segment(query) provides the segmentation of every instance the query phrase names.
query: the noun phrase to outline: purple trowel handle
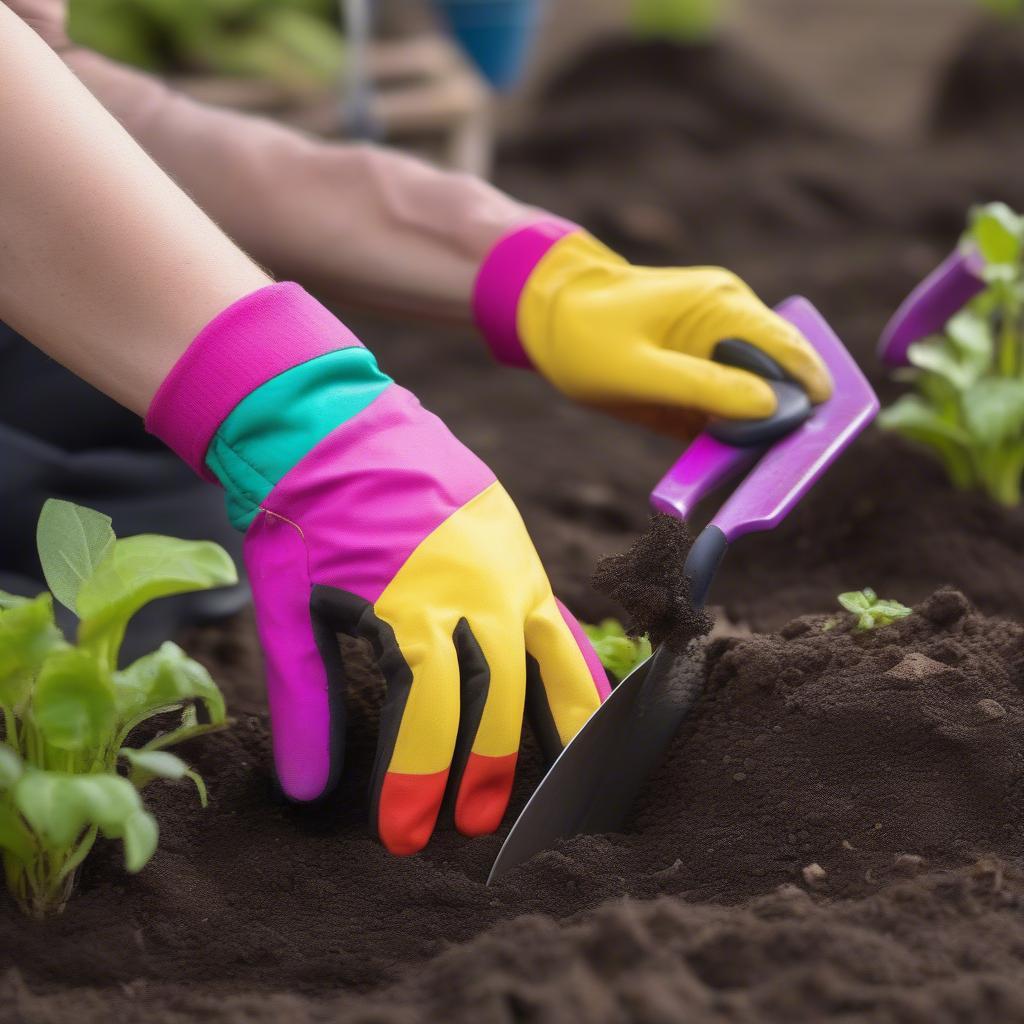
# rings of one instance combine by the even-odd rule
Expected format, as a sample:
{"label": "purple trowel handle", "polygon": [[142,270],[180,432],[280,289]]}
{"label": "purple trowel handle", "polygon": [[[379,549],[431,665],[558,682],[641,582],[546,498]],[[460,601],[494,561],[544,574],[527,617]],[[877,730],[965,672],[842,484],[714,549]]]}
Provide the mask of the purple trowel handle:
{"label": "purple trowel handle", "polygon": [[787,515],[814,483],[876,415],[879,405],[877,397],[852,357],[819,313],[806,299],[794,297],[777,306],[777,312],[796,326],[817,351],[829,368],[834,384],[833,396],[817,407],[809,419],[769,448],[711,521],[729,542],[750,532],[772,529]]}
{"label": "purple trowel handle", "polygon": [[[774,384],[780,401],[779,415],[760,421],[723,421],[725,428],[746,424],[754,429],[749,440],[736,441],[731,437],[715,437],[723,425],[713,423],[697,436],[651,492],[650,501],[656,511],[686,519],[699,501],[726,480],[747,470],[768,446],[760,438],[775,439],[781,433],[792,429],[793,418],[785,414],[784,406],[793,404],[786,401],[785,388],[793,391],[801,398],[802,410],[796,419],[802,419],[807,413],[806,399],[796,387],[787,382],[781,385]],[[730,345],[733,357],[722,361],[772,378],[785,381],[784,372],[772,361],[746,343],[733,339],[721,343],[720,349]],[[784,304],[776,310],[785,317]],[[760,356],[761,366],[751,356]]]}
{"label": "purple trowel handle", "polygon": [[953,252],[923,280],[919,283],[901,304],[886,326],[880,339],[878,352],[880,358],[886,365],[894,367],[908,365],[907,355],[910,345],[930,335],[941,332],[947,321],[974,297],[986,287],[983,278],[984,260],[976,250],[958,250]]}
{"label": "purple trowel handle", "polygon": [[750,467],[762,452],[762,448],[733,446],[718,440],[705,430],[698,435],[655,487],[650,494],[651,505],[656,511],[685,519],[701,499],[726,480]]}

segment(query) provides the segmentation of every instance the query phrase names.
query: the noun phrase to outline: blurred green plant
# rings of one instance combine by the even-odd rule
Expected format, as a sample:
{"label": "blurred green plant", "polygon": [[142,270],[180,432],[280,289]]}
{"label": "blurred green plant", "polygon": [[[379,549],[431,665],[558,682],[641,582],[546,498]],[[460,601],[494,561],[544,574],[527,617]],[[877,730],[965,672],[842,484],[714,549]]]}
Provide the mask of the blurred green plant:
{"label": "blurred green plant", "polygon": [[[122,840],[126,870],[137,873],[153,856],[159,835],[156,820],[144,807],[139,793],[154,779],[192,780],[205,807],[207,790],[200,776],[164,748],[224,726],[225,701],[205,668],[170,641],[119,671],[118,655],[128,621],[143,605],[156,598],[233,583],[238,578],[229,555],[216,544],[152,535],[116,539],[108,516],[63,501],[49,500],[40,515],[37,540],[45,577],[52,592],[30,599],[0,592],[0,847],[7,886],[22,910],[37,919],[61,911],[72,893],[78,869],[99,836]],[[77,644],[69,644],[54,621],[53,597],[79,616]],[[150,718],[173,715],[170,726],[137,748],[128,745],[135,729]]]}
{"label": "blurred green plant", "polygon": [[632,19],[634,31],[641,36],[669,39],[689,43],[698,43],[707,41],[717,33],[721,20],[724,4],[723,0],[633,0]]}
{"label": "blurred green plant", "polygon": [[867,630],[882,627],[911,614],[911,609],[896,601],[878,598],[874,590],[869,587],[860,591],[846,592],[838,595],[838,601],[845,610],[857,616],[857,630]]}
{"label": "blurred green plant", "polygon": [[592,643],[603,666],[619,681],[626,677],[634,668],[651,656],[652,650],[649,639],[645,636],[634,639],[628,636],[620,622],[612,618],[606,618],[596,625],[583,623],[582,628]]}
{"label": "blurred green plant", "polygon": [[980,0],[982,5],[1002,17],[1013,18],[1024,16],[1024,0]]}
{"label": "blurred green plant", "polygon": [[123,62],[163,73],[210,73],[270,79],[290,88],[302,89],[330,82],[339,76],[343,62],[343,37],[338,27],[336,0],[70,0],[68,30],[74,41]]}
{"label": "blurred green plant", "polygon": [[880,413],[879,425],[926,447],[941,461],[953,485],[962,490],[979,489],[1001,505],[1019,505],[1024,464],[1024,219],[1004,204],[994,203],[972,209],[961,246],[979,251],[984,260],[985,291],[947,322],[943,335],[912,344],[907,355],[912,367],[897,373],[915,388]]}

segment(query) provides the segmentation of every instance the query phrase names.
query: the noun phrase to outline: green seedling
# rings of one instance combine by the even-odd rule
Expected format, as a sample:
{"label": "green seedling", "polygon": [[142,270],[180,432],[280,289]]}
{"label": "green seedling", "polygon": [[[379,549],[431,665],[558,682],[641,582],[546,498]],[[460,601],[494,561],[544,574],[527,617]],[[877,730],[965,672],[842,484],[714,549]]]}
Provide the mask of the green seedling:
{"label": "green seedling", "polygon": [[882,627],[911,614],[911,609],[898,602],[878,598],[874,590],[866,587],[864,590],[848,592],[838,595],[838,601],[843,608],[857,617],[857,630],[868,630]]}
{"label": "green seedling", "polygon": [[645,636],[633,639],[627,635],[622,625],[616,619],[606,618],[596,625],[582,624],[586,634],[591,641],[603,666],[619,681],[626,677],[636,667],[651,656],[652,650],[649,639]]}
{"label": "green seedling", "polygon": [[[153,779],[190,780],[205,807],[206,791],[201,777],[165,748],[224,726],[226,705],[206,669],[170,641],[121,669],[117,658],[129,619],[143,606],[156,598],[230,584],[238,579],[230,556],[216,544],[151,535],[116,538],[108,516],[67,502],[51,500],[43,507],[36,538],[49,592],[30,599],[0,592],[0,843],[7,888],[24,911],[35,918],[61,912],[73,889],[78,869],[99,836],[122,841],[126,870],[136,873],[149,861],[157,846],[158,824],[142,803],[140,793]],[[76,644],[68,642],[54,620],[54,597],[78,616]],[[160,715],[162,729],[137,748],[131,741],[138,726]]]}
{"label": "green seedling", "polygon": [[1024,17],[1024,0],[981,0],[982,6],[990,10],[998,16],[1010,19],[1014,19]]}
{"label": "green seedling", "polygon": [[335,0],[148,0],[70,0],[68,30],[75,42],[126,63],[162,72],[212,73],[273,80],[286,87],[301,90],[330,83],[339,77],[343,63],[344,39],[337,25],[338,7]]}
{"label": "green seedling", "polygon": [[706,42],[717,34],[722,17],[724,0],[634,0],[632,18],[634,29],[638,35],[692,44]]}
{"label": "green seedling", "polygon": [[1019,505],[1024,471],[1024,219],[1003,204],[995,203],[974,209],[961,245],[979,250],[985,261],[986,290],[948,321],[943,335],[911,345],[908,355],[912,367],[900,373],[914,388],[879,415],[880,425],[926,447],[941,461],[953,485],[962,490],[979,489],[1001,505]]}

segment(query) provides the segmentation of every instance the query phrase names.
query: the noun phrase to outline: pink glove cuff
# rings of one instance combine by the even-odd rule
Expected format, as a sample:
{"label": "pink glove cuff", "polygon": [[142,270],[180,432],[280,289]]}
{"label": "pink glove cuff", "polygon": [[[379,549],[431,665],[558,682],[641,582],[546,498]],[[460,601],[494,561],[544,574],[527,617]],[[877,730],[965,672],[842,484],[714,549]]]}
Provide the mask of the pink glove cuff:
{"label": "pink glove cuff", "polygon": [[476,277],[473,296],[473,311],[476,324],[498,361],[503,364],[532,369],[532,363],[520,340],[517,324],[517,315],[520,296],[535,266],[554,244],[567,235],[581,230],[580,226],[553,216],[549,216],[513,230],[498,241],[485,258]]}
{"label": "pink glove cuff", "polygon": [[215,432],[238,403],[266,381],[299,364],[332,351],[362,345],[336,317],[294,282],[272,284],[241,298],[219,314],[203,328],[170,371],[153,398],[146,417],[146,429],[166,443],[204,479],[216,480],[203,461]]}

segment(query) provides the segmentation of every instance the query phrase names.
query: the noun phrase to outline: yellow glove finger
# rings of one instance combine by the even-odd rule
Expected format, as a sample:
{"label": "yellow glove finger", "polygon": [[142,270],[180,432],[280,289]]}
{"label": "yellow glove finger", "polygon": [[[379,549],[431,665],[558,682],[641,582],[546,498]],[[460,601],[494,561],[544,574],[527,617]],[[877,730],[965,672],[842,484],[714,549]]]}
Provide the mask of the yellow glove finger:
{"label": "yellow glove finger", "polygon": [[832,391],[831,377],[819,355],[794,326],[764,305],[751,293],[750,299],[742,303],[728,304],[718,311],[721,322],[716,340],[721,340],[724,331],[729,331],[728,336],[740,338],[755,346],[772,358],[805,389],[813,402],[819,403],[828,399]]}
{"label": "yellow glove finger", "polygon": [[459,736],[450,785],[455,792],[454,816],[456,828],[465,836],[489,835],[501,824],[512,790],[521,735],[525,690],[526,659],[521,620],[502,621],[498,616],[481,616],[460,623],[455,635],[462,681],[462,703]]}
{"label": "yellow glove finger", "polygon": [[589,662],[581,644],[589,644],[581,631],[575,637],[569,621],[569,613],[562,610],[551,594],[531,614],[526,623],[526,647],[531,660],[531,692],[528,697],[532,723],[546,754],[551,757],[571,740],[598,707],[607,692],[603,679],[595,679],[595,668]]}
{"label": "yellow glove finger", "polygon": [[707,415],[739,419],[754,419],[770,416],[778,406],[775,394],[767,383],[755,374],[646,343],[639,343],[626,348],[621,365],[609,364],[592,367],[587,374],[585,395],[596,403],[634,402],[699,411]]}
{"label": "yellow glove finger", "polygon": [[[413,854],[426,845],[434,829],[447,786],[460,715],[459,665],[452,637],[445,635],[424,611],[394,615],[393,609],[385,607],[381,618],[392,625],[394,636],[390,654],[391,664],[384,667],[389,689],[382,711],[374,789],[376,793],[375,817],[378,836],[391,853]],[[397,666],[398,658],[404,659],[405,666]]]}

